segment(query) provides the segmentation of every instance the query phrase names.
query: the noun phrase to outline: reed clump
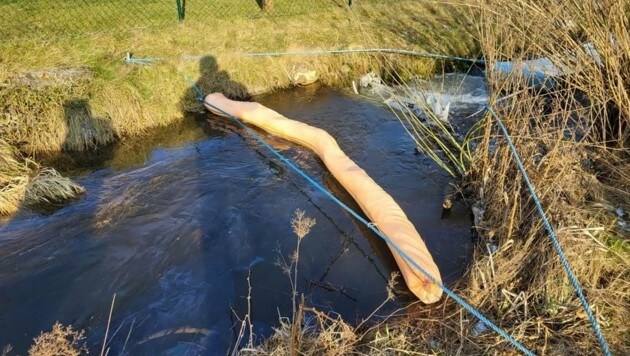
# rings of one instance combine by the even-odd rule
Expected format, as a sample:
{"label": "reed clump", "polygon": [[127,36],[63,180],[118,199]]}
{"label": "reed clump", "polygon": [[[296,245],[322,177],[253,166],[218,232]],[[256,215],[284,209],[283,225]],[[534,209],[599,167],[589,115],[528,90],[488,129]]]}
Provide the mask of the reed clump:
{"label": "reed clump", "polygon": [[[530,81],[521,71],[505,76],[493,70],[487,70],[491,94],[490,103],[505,124],[562,246],[613,351],[619,353],[629,352],[627,320],[630,308],[628,233],[623,227],[630,204],[629,177],[626,170],[630,161],[627,144],[630,133],[630,40],[627,16],[629,3],[625,1],[606,1],[594,3],[566,0],[546,2],[497,0],[479,3],[479,40],[490,69],[499,61],[509,60],[518,63],[537,58],[548,58],[562,73],[549,84],[536,87],[514,85]],[[471,268],[467,287],[464,292],[475,305],[479,305],[528,346],[540,353],[592,353],[601,352],[595,335],[536,211],[530,192],[527,188],[494,118],[487,114],[483,133],[464,184],[473,200],[483,208],[484,213],[477,227],[479,234],[477,257]],[[478,338],[485,347],[500,341],[493,335]],[[496,246],[496,252],[488,252],[488,246]]]}

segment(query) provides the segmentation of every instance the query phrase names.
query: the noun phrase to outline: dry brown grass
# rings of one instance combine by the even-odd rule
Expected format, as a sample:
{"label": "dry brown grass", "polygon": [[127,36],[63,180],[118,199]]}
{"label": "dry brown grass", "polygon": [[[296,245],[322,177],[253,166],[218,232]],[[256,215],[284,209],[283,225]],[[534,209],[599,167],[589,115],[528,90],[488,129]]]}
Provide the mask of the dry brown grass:
{"label": "dry brown grass", "polygon": [[0,141],[0,215],[6,215],[13,214],[20,206],[26,191],[28,180],[28,176],[31,171],[26,163],[20,162],[16,156],[15,149],[3,140]]}
{"label": "dry brown grass", "polygon": [[239,354],[244,355],[263,354],[268,355],[337,355],[392,354],[405,349],[397,349],[401,338],[407,338],[404,334],[397,333],[398,340],[388,334],[384,336],[381,332],[387,328],[387,324],[383,320],[375,324],[373,318],[380,309],[394,298],[393,292],[399,273],[393,273],[387,287],[388,296],[379,307],[358,326],[351,325],[343,320],[341,316],[333,312],[326,313],[312,307],[307,307],[303,297],[296,311],[296,315],[292,319],[280,318],[279,323],[272,336],[259,346],[241,349]]}
{"label": "dry brown grass", "polygon": [[299,330],[299,334],[295,340],[292,336],[295,332],[295,324],[287,319],[280,319],[280,325],[275,330],[274,335],[267,340],[263,345],[255,349],[242,350],[240,354],[245,355],[259,354],[279,356],[284,355],[291,355],[293,351],[301,355],[347,355],[352,353],[358,337],[353,327],[345,322],[340,316],[326,314],[313,308],[304,308],[299,310],[306,315],[301,315],[302,321]]}
{"label": "dry brown grass", "polygon": [[[627,146],[630,133],[630,41],[627,15],[630,2],[624,1],[583,2],[579,1],[519,1],[471,1],[471,17],[478,19],[478,39],[490,69],[498,61],[520,61],[547,56],[557,67],[569,69],[552,90],[527,88],[528,79],[516,72],[508,76],[487,70],[492,104],[505,123],[576,275],[614,353],[625,354],[630,352],[628,319],[630,315],[630,241],[622,223],[627,223],[630,200],[629,152]],[[457,291],[526,346],[540,354],[590,354],[602,352],[593,331],[536,211],[529,192],[501,133],[492,117],[487,116],[475,141],[479,147],[473,152],[455,146],[453,152],[472,157],[465,167],[461,186],[470,202],[485,212],[477,218],[478,239],[473,263]],[[505,340],[491,331],[480,332],[479,324],[450,299],[437,306],[412,308],[406,317],[388,326],[388,332],[406,341],[404,352],[438,352],[471,354],[512,352]],[[584,42],[592,43],[601,56],[601,65],[585,52]],[[626,213],[618,217],[618,208]]]}
{"label": "dry brown grass", "polygon": [[85,192],[84,188],[74,182],[70,179],[62,176],[53,168],[45,167],[40,169],[38,173],[30,179],[27,189],[24,202],[28,206],[33,206],[39,204],[57,203],[73,199]]}
{"label": "dry brown grass", "polygon": [[[498,76],[489,70],[493,106],[504,120],[557,235],[613,350],[620,354],[629,352],[627,320],[630,316],[630,301],[628,236],[616,223],[620,217],[596,207],[603,204],[629,211],[629,176],[621,171],[629,162],[627,146],[630,126],[630,38],[628,34],[627,1],[588,2],[565,0],[544,2],[496,0],[480,3],[479,39],[490,67],[497,60],[517,61],[542,57],[550,58],[557,67],[571,69],[550,92],[514,86],[520,78]],[[480,233],[479,247],[465,293],[474,304],[482,306],[506,328],[539,353],[595,353],[601,351],[593,332],[536,212],[532,200],[513,159],[493,119],[488,116],[484,133],[465,184],[472,197],[485,208],[485,214],[477,229]],[[583,42],[593,43],[601,58],[601,65],[585,52]],[[484,251],[486,244],[497,244],[499,248],[493,255]],[[494,336],[484,336],[483,342],[499,342]]]}

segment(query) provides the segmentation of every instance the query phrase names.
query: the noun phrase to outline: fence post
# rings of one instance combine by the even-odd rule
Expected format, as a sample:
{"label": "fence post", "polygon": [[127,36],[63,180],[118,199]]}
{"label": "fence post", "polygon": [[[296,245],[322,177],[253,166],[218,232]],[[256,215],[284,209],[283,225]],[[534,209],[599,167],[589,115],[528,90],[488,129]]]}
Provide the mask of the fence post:
{"label": "fence post", "polygon": [[353,0],[348,0],[348,6],[350,6],[350,8],[353,4]]}
{"label": "fence post", "polygon": [[185,18],[185,12],[186,0],[176,0],[178,14],[178,18],[181,23]]}

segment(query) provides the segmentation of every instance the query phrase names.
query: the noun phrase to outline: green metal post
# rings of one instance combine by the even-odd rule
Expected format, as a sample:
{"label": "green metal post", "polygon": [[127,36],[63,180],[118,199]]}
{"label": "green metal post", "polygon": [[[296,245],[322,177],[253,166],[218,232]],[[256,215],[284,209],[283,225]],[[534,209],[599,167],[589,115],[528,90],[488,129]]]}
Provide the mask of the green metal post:
{"label": "green metal post", "polygon": [[176,0],[178,14],[178,18],[181,23],[185,18],[185,12],[186,0]]}

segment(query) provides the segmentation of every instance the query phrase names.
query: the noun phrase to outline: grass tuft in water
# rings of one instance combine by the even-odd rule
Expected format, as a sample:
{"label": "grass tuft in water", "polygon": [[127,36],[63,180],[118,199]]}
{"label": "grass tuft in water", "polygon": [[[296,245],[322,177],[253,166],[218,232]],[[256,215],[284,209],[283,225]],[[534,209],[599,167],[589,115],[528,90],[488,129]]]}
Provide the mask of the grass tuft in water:
{"label": "grass tuft in water", "polygon": [[0,182],[0,215],[10,215],[15,213],[23,206],[34,207],[45,204],[60,203],[73,199],[85,192],[84,188],[67,178],[62,176],[53,168],[43,167],[28,159],[23,158],[15,149],[3,140],[0,140]]}

